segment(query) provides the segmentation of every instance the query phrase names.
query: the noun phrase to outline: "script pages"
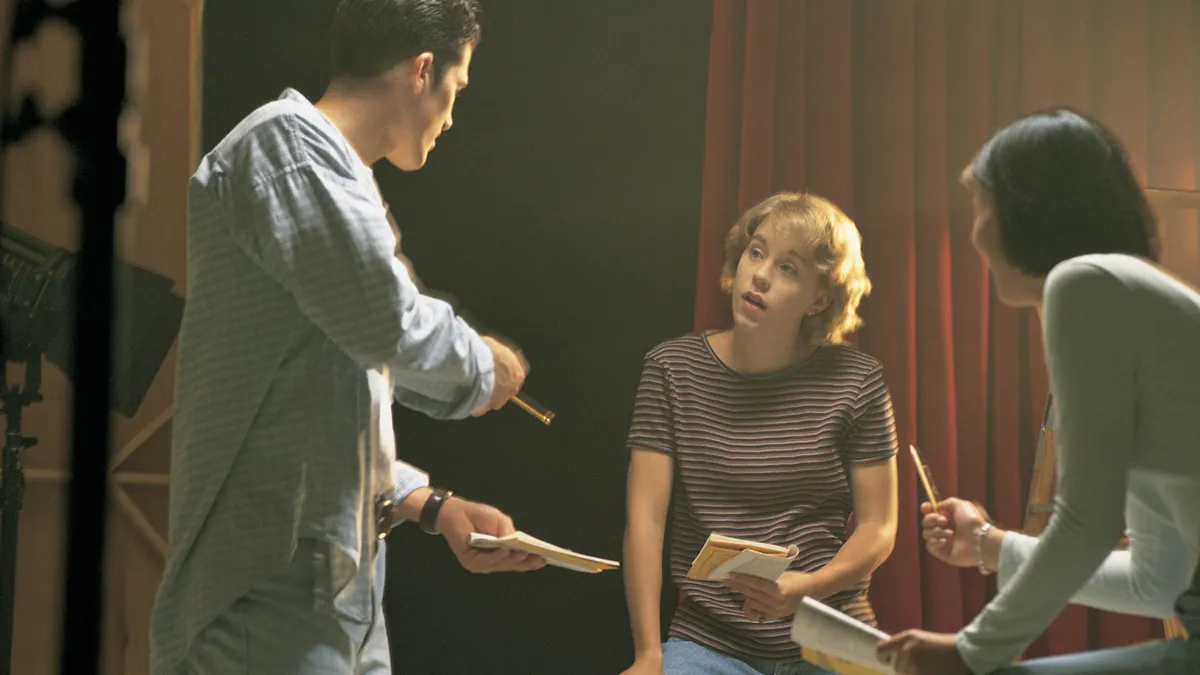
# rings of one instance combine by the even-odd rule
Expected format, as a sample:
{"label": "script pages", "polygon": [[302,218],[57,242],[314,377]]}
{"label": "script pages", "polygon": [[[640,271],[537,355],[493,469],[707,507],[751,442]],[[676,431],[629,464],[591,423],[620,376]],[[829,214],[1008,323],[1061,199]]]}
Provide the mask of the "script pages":
{"label": "script pages", "polygon": [[799,552],[796,546],[785,547],[738,539],[713,532],[708,538],[704,546],[693,562],[687,576],[692,579],[719,581],[728,579],[730,573],[737,573],[773,581],[779,578],[788,568]]}
{"label": "script pages", "polygon": [[792,640],[801,646],[802,655],[807,662],[843,675],[896,675],[894,670],[878,661],[875,651],[878,644],[889,637],[886,633],[867,625],[820,602],[806,597],[798,607],[793,620]]}
{"label": "script pages", "polygon": [[544,558],[548,564],[562,568],[585,573],[597,573],[608,570],[614,570],[620,567],[619,562],[581,554],[546,542],[519,531],[501,538],[479,533],[473,533],[468,536],[468,546],[485,549],[505,549],[530,553]]}

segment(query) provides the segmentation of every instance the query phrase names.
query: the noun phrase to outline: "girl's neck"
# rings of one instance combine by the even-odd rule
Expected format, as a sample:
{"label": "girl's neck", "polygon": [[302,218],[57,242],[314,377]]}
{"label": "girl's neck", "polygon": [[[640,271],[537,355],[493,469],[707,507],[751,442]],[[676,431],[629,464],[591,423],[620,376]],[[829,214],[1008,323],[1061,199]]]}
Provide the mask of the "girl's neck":
{"label": "girl's neck", "polygon": [[818,349],[817,345],[809,344],[802,341],[797,333],[774,333],[735,326],[732,330],[715,335],[714,348],[728,367],[736,372],[747,374],[762,374],[780,371],[805,361]]}

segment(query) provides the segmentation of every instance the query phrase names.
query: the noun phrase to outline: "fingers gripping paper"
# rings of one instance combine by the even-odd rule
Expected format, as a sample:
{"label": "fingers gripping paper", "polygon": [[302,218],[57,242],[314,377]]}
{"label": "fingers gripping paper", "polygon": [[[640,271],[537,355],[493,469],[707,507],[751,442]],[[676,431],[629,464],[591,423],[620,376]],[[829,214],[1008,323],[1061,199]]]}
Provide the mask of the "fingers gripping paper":
{"label": "fingers gripping paper", "polygon": [[894,670],[878,661],[875,651],[878,644],[890,636],[811,598],[805,597],[798,607],[793,619],[792,640],[800,645],[804,659],[815,665],[843,675],[896,675]]}
{"label": "fingers gripping paper", "polygon": [[710,535],[704,546],[693,562],[687,576],[692,579],[718,581],[728,579],[730,573],[737,573],[773,581],[779,578],[788,568],[799,552],[796,546],[785,547],[734,538],[715,533]]}
{"label": "fingers gripping paper", "polygon": [[479,533],[473,533],[468,536],[468,545],[476,548],[489,549],[503,549],[524,552],[539,556],[545,559],[547,564],[578,572],[595,573],[620,568],[620,562],[585,555],[551,544],[521,532],[516,532],[505,537],[499,538]]}

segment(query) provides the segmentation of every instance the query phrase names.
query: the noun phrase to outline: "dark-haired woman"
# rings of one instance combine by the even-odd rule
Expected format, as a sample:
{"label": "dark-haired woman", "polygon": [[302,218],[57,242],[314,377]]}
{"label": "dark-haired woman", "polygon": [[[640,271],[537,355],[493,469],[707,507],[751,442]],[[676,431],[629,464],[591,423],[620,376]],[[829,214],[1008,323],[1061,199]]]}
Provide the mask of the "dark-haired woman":
{"label": "dark-haired woman", "polygon": [[[1069,602],[1095,600],[1098,589],[1109,599],[1166,583],[1180,590],[1173,609],[1191,635],[1200,634],[1200,574],[1188,586],[1131,561],[1164,556],[1195,568],[1200,543],[1200,293],[1156,266],[1157,240],[1154,217],[1121,145],[1102,125],[1065,109],[1028,115],[995,134],[963,175],[975,198],[974,245],[989,266],[1000,300],[1011,306],[1037,308],[1042,319],[1046,357],[1057,410],[1058,477],[1055,515],[1044,535],[1021,556],[1019,569],[971,624],[954,636],[909,630],[880,645],[879,657],[903,674],[991,673],[1049,675],[1200,672],[1200,640],[1182,639],[1011,664]],[[935,526],[930,546],[951,557],[970,551],[983,571],[996,559],[997,534],[987,523],[970,524],[970,513],[958,503],[943,503],[926,523]],[[1132,534],[1129,553],[1112,552],[1126,522]],[[1115,572],[1125,574],[1126,591],[1102,578]]]}

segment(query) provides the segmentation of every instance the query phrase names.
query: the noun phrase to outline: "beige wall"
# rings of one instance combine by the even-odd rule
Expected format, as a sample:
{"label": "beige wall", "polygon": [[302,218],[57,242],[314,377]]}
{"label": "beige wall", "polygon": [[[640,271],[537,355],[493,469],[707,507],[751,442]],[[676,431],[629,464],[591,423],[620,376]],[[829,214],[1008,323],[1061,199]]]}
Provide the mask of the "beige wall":
{"label": "beige wall", "polygon": [[[128,137],[141,145],[132,151],[129,217],[118,225],[119,249],[122,258],[176,279],[176,293],[184,294],[186,181],[198,158],[200,111],[199,74],[202,0],[125,0],[130,31],[132,114],[126,119]],[[166,535],[167,472],[174,363],[173,349],[134,420],[113,416],[106,620],[104,653],[106,673],[135,675],[147,672],[147,620],[162,569]],[[61,372],[51,365],[44,370],[44,402],[26,409],[24,431],[41,442],[25,456],[27,487],[20,523],[13,672],[23,675],[57,674],[61,613],[71,391]],[[43,131],[6,150],[3,217],[7,223],[58,247],[77,248],[79,216],[70,195],[73,167],[70,150],[54,131]],[[33,93],[46,113],[57,113],[74,103],[78,89],[78,38],[69,26],[44,21],[37,35],[13,54],[15,100]],[[11,3],[3,3],[0,19],[7,35]],[[21,375],[9,368],[10,382]]]}

